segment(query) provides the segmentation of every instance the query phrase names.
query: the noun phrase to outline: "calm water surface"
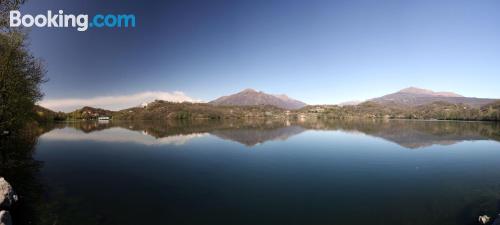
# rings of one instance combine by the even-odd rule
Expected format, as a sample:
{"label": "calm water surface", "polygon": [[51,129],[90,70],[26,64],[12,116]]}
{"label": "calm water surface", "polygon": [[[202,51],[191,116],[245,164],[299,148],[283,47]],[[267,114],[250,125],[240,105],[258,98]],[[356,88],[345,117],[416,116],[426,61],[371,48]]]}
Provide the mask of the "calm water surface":
{"label": "calm water surface", "polygon": [[37,221],[41,224],[155,224],[340,224],[344,225],[379,224],[476,224],[477,216],[484,213],[495,215],[500,212],[500,125],[493,123],[430,121],[260,121],[228,122],[140,122],[78,123],[58,124],[43,131],[34,148],[33,160],[40,163],[33,179],[37,181],[40,199],[30,207],[31,214],[26,214],[26,221]]}

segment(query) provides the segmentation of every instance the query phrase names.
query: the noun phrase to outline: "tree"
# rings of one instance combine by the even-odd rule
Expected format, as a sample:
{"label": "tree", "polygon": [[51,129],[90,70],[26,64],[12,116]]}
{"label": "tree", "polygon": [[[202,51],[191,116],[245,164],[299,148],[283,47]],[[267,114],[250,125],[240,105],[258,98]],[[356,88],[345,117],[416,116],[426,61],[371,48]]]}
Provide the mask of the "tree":
{"label": "tree", "polygon": [[0,0],[0,29],[3,31],[9,30],[9,14],[11,10],[15,10],[19,8],[19,6],[25,2],[25,0]]}
{"label": "tree", "polygon": [[0,17],[0,134],[11,132],[23,126],[25,122],[31,119],[33,114],[33,108],[36,102],[41,99],[43,95],[40,88],[41,84],[46,81],[44,77],[46,72],[43,64],[40,60],[34,57],[28,49],[26,43],[27,35],[19,30],[8,28],[8,11],[17,9],[24,0],[0,0],[0,8],[1,12]]}

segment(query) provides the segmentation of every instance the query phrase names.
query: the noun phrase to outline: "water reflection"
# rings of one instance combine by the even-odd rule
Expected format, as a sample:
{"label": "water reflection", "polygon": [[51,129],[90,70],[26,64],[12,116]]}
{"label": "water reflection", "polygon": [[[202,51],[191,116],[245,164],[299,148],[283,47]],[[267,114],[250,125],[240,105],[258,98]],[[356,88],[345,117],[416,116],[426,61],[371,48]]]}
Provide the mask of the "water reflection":
{"label": "water reflection", "polygon": [[36,218],[40,218],[48,207],[44,203],[43,196],[44,188],[38,175],[43,166],[43,162],[37,160],[33,157],[38,139],[40,135],[53,129],[51,125],[42,127],[31,124],[25,129],[17,132],[15,136],[0,137],[0,176],[4,177],[13,187],[19,195],[19,201],[14,209],[11,213],[16,224],[39,224]]}
{"label": "water reflection", "polygon": [[120,143],[131,142],[146,145],[181,145],[187,143],[189,140],[207,135],[206,133],[201,133],[181,134],[162,137],[157,138],[149,134],[147,130],[140,132],[133,131],[119,127],[111,127],[104,130],[97,130],[93,132],[82,133],[82,131],[69,128],[58,129],[43,135],[43,139],[48,140],[71,141],[92,141],[105,142]]}
{"label": "water reflection", "polygon": [[217,130],[211,131],[211,134],[216,136],[222,139],[234,141],[243,144],[247,146],[253,146],[267,141],[276,140],[286,140],[290,137],[302,133],[307,129],[299,126],[287,126],[285,127],[281,127],[265,129],[259,128],[233,129],[229,129]]}
{"label": "water reflection", "polygon": [[[0,174],[8,179],[21,195],[23,203],[15,213],[16,224],[289,224],[450,224],[474,224],[480,214],[496,215],[500,210],[500,178],[499,125],[494,123],[438,121],[372,120],[331,120],[283,121],[249,120],[243,121],[123,121],[71,123],[54,124],[30,129],[32,133],[24,138],[2,142]],[[397,145],[411,149],[439,145],[454,151],[402,151]],[[468,142],[461,145],[452,145],[461,141],[494,140],[490,142]],[[266,151],[242,151],[251,148]]]}
{"label": "water reflection", "polygon": [[113,121],[108,123],[90,122],[59,124],[57,129],[44,135],[43,138],[55,140],[89,140],[105,142],[131,142],[149,145],[173,144],[178,145],[186,143],[190,140],[206,136],[210,134],[219,138],[237,142],[247,146],[252,146],[269,141],[285,140],[308,130],[316,130],[337,131],[363,134],[384,139],[410,149],[420,148],[435,145],[452,145],[462,141],[491,140],[500,141],[500,127],[499,123],[482,122],[434,121],[382,120],[318,120],[296,121],[267,121],[263,120],[241,121],[205,121],[173,121],[163,122],[141,121],[129,122],[121,121]]}
{"label": "water reflection", "polygon": [[484,122],[443,121],[423,121],[401,120],[328,120],[326,121],[309,121],[302,123],[306,127],[312,129],[351,131],[357,131],[372,136],[381,138],[396,143],[401,146],[408,148],[418,148],[436,145],[451,145],[463,141],[486,140],[491,140],[500,141],[500,123]]}

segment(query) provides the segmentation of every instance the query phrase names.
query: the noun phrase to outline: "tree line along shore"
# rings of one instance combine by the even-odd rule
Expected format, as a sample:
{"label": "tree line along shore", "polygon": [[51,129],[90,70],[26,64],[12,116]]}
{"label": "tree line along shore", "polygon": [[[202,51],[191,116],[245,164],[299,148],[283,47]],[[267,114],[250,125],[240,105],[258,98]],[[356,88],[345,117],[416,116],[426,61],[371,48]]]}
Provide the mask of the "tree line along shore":
{"label": "tree line along shore", "polygon": [[500,121],[500,101],[495,102],[481,107],[473,107],[463,104],[456,104],[444,102],[434,102],[429,104],[411,107],[396,105],[384,105],[369,101],[356,105],[345,106],[331,105],[311,105],[295,110],[289,110],[267,105],[245,106],[234,106],[216,105],[205,103],[177,103],[157,100],[144,107],[135,107],[117,111],[108,110],[90,107],[84,107],[69,113],[59,112],[54,112],[39,106],[35,107],[35,115],[37,121],[96,120],[103,118],[117,120],[176,120],[199,119],[234,119],[257,118],[294,118],[301,119],[314,118],[337,119],[358,118],[409,119],[432,120],[456,120],[479,121]]}

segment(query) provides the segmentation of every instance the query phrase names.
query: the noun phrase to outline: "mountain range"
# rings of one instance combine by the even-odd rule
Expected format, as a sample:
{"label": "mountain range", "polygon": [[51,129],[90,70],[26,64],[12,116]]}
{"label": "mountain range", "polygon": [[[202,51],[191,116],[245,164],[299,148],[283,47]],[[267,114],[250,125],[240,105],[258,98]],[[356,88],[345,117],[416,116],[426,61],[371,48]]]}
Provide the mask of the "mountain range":
{"label": "mountain range", "polygon": [[[454,104],[461,104],[468,105],[474,108],[478,108],[485,105],[495,102],[497,99],[467,97],[451,92],[437,92],[430,90],[413,87],[409,87],[401,90],[400,91],[365,101],[366,102],[374,102],[384,106],[390,106],[413,107],[430,104],[434,102],[444,102]],[[247,89],[235,94],[221,97],[215,100],[209,102],[209,104],[218,105],[238,106],[261,105],[269,105],[290,110],[299,109],[307,105],[307,104],[301,101],[293,99],[285,95],[273,95],[251,89]],[[356,105],[362,103],[362,101],[355,101],[338,104],[341,106],[348,105]]]}
{"label": "mountain range", "polygon": [[[243,117],[255,117],[273,115],[284,113],[325,112],[335,108],[337,116],[356,115],[380,115],[391,116],[399,118],[413,117],[422,118],[441,118],[439,113],[445,112],[447,118],[451,118],[451,111],[461,114],[455,119],[486,119],[491,120],[498,117],[490,110],[499,110],[500,101],[496,99],[466,97],[452,92],[439,92],[413,87],[409,87],[394,93],[362,102],[351,102],[338,105],[308,105],[301,101],[293,99],[285,95],[279,95],[269,94],[251,89],[246,89],[238,93],[221,97],[207,103],[175,103],[158,100],[147,105],[114,111],[90,107],[84,107],[69,113],[57,113],[39,106],[35,109],[41,120],[53,118],[57,120],[72,119],[89,119],[104,115],[122,119],[155,119],[188,118],[198,117],[202,118]],[[468,112],[458,112],[462,109],[477,110]],[[290,110],[290,112],[283,111]]]}
{"label": "mountain range", "polygon": [[368,100],[368,101],[375,102],[382,105],[389,106],[407,106],[412,107],[424,105],[429,104],[435,102],[445,102],[455,104],[461,104],[468,105],[474,108],[478,108],[485,105],[492,103],[499,99],[478,98],[470,97],[465,97],[461,95],[455,93],[449,92],[435,92],[430,90],[413,87],[409,87],[401,90],[397,92]]}

